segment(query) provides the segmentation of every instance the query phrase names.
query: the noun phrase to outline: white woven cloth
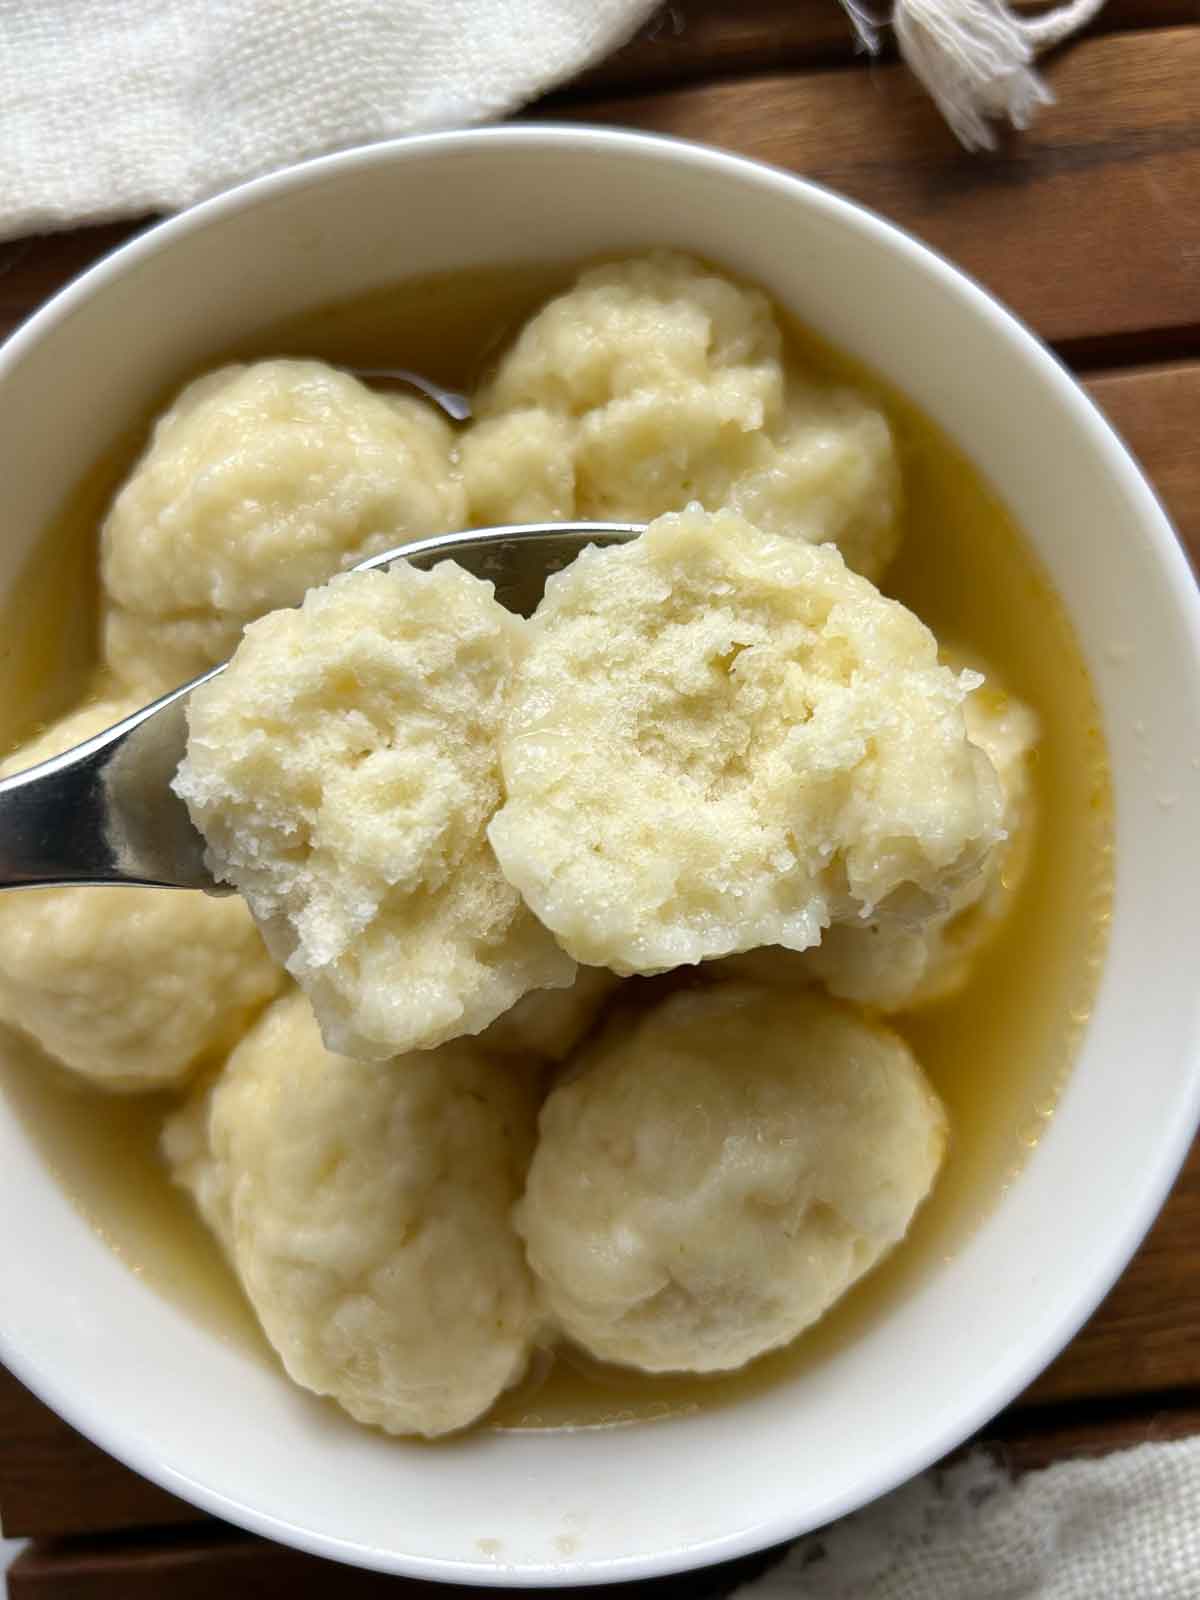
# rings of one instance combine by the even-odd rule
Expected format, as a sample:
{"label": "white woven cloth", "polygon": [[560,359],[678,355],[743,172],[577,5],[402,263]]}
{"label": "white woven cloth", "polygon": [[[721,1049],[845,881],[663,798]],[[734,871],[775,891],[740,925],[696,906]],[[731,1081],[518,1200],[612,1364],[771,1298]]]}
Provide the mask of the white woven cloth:
{"label": "white woven cloth", "polygon": [[503,115],[615,49],[656,9],[657,0],[0,0],[0,236],[43,230],[75,222],[175,209],[244,179],[320,153],[410,132],[470,124]]}
{"label": "white woven cloth", "polygon": [[[317,154],[415,131],[462,126],[502,116],[572,76],[624,43],[659,6],[661,0],[0,0],[0,238],[112,218],[176,209],[245,179]],[[1022,126],[1053,97],[1032,65],[1036,55],[1094,16],[1104,0],[1073,0],[1034,22],[1017,16],[1003,0],[895,0],[890,15],[901,51],[967,147],[988,146],[997,118]],[[840,0],[863,47],[877,50],[884,0]],[[686,13],[667,6],[664,37],[686,24]]]}
{"label": "white woven cloth", "polygon": [[980,1454],[945,1472],[926,1474],[863,1511],[798,1544],[778,1567],[737,1592],[736,1600],[1196,1600],[1200,1595],[1200,1437],[1181,1442],[1145,1445],[1096,1460],[1061,1463],[1012,1482],[994,1463]]}

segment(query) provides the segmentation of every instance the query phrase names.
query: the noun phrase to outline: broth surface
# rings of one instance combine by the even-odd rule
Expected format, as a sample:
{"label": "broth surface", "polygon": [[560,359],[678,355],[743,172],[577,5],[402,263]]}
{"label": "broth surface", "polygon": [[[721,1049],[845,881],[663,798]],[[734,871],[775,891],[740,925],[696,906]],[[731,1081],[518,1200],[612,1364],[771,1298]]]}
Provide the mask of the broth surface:
{"label": "broth surface", "polygon": [[[521,1386],[499,1399],[484,1427],[546,1428],[653,1420],[735,1400],[817,1362],[874,1323],[954,1250],[1014,1179],[1052,1112],[1088,1018],[1111,920],[1112,798],[1099,712],[1073,630],[1039,563],[996,495],[952,441],[898,392],[806,331],[787,329],[791,360],[834,381],[851,382],[883,404],[896,431],[906,486],[905,539],[883,587],[919,614],[943,643],[985,658],[1008,689],[1036,708],[1043,726],[1032,774],[1038,814],[1030,865],[1008,920],[978,959],[965,990],[925,1010],[889,1020],[910,1044],[947,1106],[952,1131],[949,1155],[937,1185],[903,1245],[807,1334],[735,1375],[699,1378],[638,1375],[565,1351],[541,1362]],[[231,1273],[188,1201],[167,1179],[156,1146],[167,1095],[122,1099],[88,1089],[44,1061],[33,1046],[7,1033],[0,1042],[0,1082],[43,1154],[84,1215],[128,1266],[219,1335],[275,1363]],[[451,387],[470,389],[509,333],[575,273],[574,269],[489,271],[413,282],[262,331],[227,357],[310,356],[353,368],[406,367]],[[9,749],[81,699],[96,679],[96,533],[106,504],[143,445],[149,418],[83,477],[7,602],[0,632],[0,751]]]}

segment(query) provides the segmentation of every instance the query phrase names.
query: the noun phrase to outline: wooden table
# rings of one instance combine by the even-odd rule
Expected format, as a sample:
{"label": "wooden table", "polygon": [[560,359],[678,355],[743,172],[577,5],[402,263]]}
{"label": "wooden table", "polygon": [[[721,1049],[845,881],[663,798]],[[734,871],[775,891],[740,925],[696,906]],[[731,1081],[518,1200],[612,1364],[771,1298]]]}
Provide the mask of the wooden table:
{"label": "wooden table", "polygon": [[[639,127],[705,140],[819,179],[892,217],[958,262],[1022,315],[1076,370],[1146,466],[1194,559],[1200,550],[1200,0],[1112,0],[1094,28],[1047,66],[1060,99],[1026,136],[1006,138],[995,156],[967,157],[902,67],[856,57],[834,0],[679,0],[617,56],[529,114]],[[345,1570],[265,1543],[208,1519],[121,1467],[74,1433],[0,1369],[0,1514],[5,1532],[34,1539],[9,1574],[11,1600],[86,1600],[208,1596],[413,1594],[425,1586]],[[986,1434],[1020,1471],[1072,1456],[1200,1432],[1200,1146],[1196,1147],[1157,1226],[1106,1303],[1066,1352]],[[115,225],[0,245],[0,334],[7,332],[69,278],[136,229]],[[723,1592],[763,1562],[637,1587],[690,1598]]]}

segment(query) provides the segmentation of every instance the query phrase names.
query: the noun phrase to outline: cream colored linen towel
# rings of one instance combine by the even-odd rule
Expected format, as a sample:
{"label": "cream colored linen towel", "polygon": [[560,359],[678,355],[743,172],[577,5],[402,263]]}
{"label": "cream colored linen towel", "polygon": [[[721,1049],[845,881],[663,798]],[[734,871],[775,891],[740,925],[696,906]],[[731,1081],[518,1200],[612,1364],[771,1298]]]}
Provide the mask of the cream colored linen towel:
{"label": "cream colored linen towel", "polygon": [[1200,1439],[1144,1445],[1096,1460],[1061,1463],[1012,1482],[991,1460],[979,1454],[946,1471],[926,1474],[857,1514],[796,1545],[781,1564],[737,1592],[736,1600],[1196,1600],[1200,1595]]}

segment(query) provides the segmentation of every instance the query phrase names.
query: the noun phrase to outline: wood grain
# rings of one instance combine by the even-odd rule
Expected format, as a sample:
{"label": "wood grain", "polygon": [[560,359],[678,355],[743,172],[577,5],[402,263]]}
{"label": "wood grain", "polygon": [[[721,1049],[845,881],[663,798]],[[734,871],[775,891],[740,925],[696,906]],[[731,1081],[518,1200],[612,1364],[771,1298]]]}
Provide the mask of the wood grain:
{"label": "wood grain", "polygon": [[[172,1600],[206,1600],[215,1592],[230,1600],[263,1600],[285,1593],[292,1600],[316,1600],[333,1595],[346,1600],[386,1595],[413,1600],[467,1600],[479,1590],[390,1578],[345,1568],[258,1539],[211,1521],[201,1526],[112,1539],[52,1541],[25,1551],[10,1572],[10,1600],[157,1600],[168,1593]],[[1180,1397],[1175,1405],[1123,1411],[1100,1408],[1091,1417],[1057,1407],[1040,1413],[1013,1413],[969,1447],[986,1449],[1017,1475],[1069,1460],[1094,1458],[1144,1442],[1165,1442],[1200,1434],[1200,1395]],[[713,1600],[761,1574],[785,1553],[781,1547],[698,1573],[624,1586],[619,1590],[588,1587],[575,1591],[582,1600],[595,1600],[618,1592],[632,1600]],[[515,1600],[536,1600],[545,1590],[515,1590]]]}
{"label": "wood grain", "polygon": [[[572,83],[558,98],[592,92],[645,87],[785,67],[821,65],[865,66],[868,62],[841,8],[832,0],[760,0],[734,5],[728,0],[677,0],[662,7],[628,45]],[[1188,24],[1197,21],[1197,0],[1110,0],[1083,36],[1113,31]],[[894,55],[890,29],[883,27],[879,36],[884,60]],[[1045,0],[1018,0],[1017,10],[1034,13],[1047,9]],[[883,15],[885,5],[869,8]]]}
{"label": "wood grain", "polygon": [[1088,39],[1057,60],[1049,75],[1061,98],[1026,135],[1010,137],[994,156],[963,153],[908,70],[895,65],[861,73],[785,73],[755,78],[751,92],[737,79],[643,95],[588,101],[573,113],[592,121],[647,129],[706,141],[820,180],[904,224],[985,283],[1051,342],[1085,338],[1092,344],[1146,330],[1195,329],[1200,320],[1200,129],[1195,88],[1200,78],[1200,28],[1164,28]]}
{"label": "wood grain", "polygon": [[1161,1403],[1140,1402],[1115,1407],[1089,1402],[1086,1408],[1051,1407],[1036,1411],[1025,1407],[1006,1413],[977,1441],[1017,1475],[1065,1461],[1091,1459],[1146,1443],[1166,1443],[1200,1435],[1200,1391],[1174,1395]]}
{"label": "wood grain", "polygon": [[[229,1600],[373,1600],[377,1595],[406,1600],[479,1600],[480,1588],[431,1583],[384,1576],[346,1567],[257,1539],[215,1523],[203,1529],[133,1541],[87,1540],[30,1549],[20,1555],[9,1573],[9,1600],[165,1600],[209,1600],[215,1594]],[[630,1600],[714,1600],[756,1577],[784,1553],[777,1549],[691,1573],[624,1586],[582,1587],[571,1591],[580,1600],[625,1595]],[[546,1589],[507,1589],[513,1600],[545,1600]]]}
{"label": "wood grain", "polygon": [[1200,362],[1168,364],[1148,369],[1097,375],[1086,385],[1140,461],[1176,525],[1195,569],[1200,573]]}
{"label": "wood grain", "polygon": [[198,1520],[203,1515],[113,1460],[49,1410],[0,1365],[0,1527],[10,1537],[62,1535]]}

